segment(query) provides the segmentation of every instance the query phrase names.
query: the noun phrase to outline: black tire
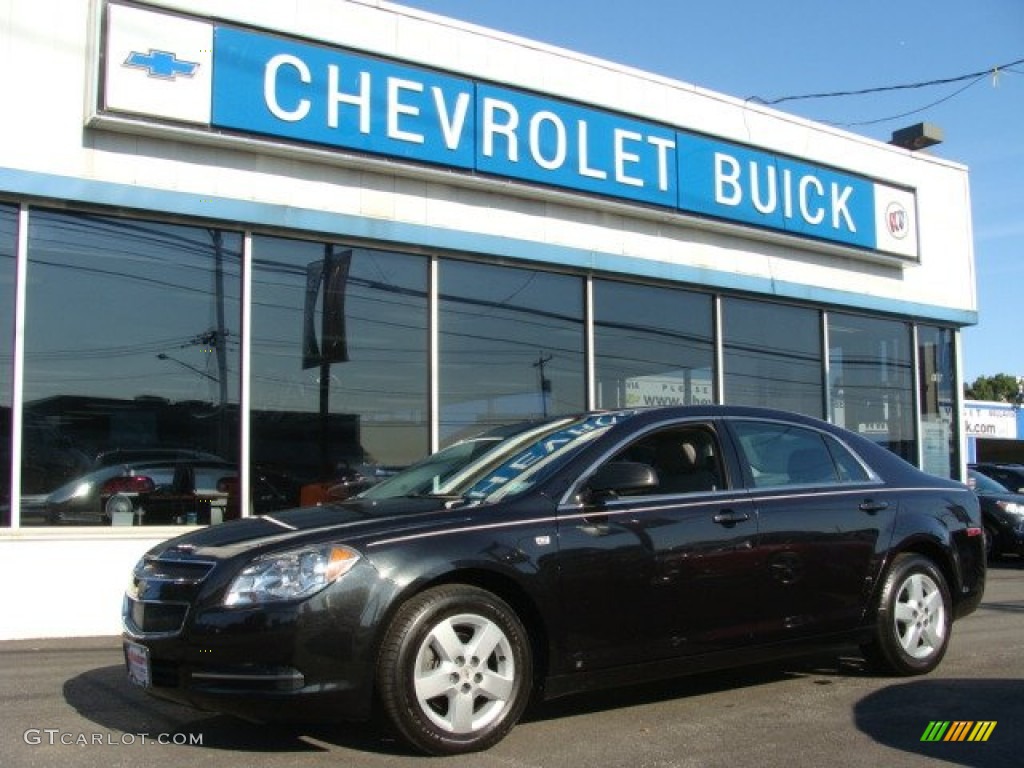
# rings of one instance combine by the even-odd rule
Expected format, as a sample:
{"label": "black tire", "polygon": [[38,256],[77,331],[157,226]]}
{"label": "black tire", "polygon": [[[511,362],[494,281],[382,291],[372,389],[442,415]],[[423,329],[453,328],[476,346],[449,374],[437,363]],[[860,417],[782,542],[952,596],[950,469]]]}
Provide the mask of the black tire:
{"label": "black tire", "polygon": [[952,608],[950,594],[945,578],[932,561],[924,556],[908,553],[897,556],[888,570],[880,593],[874,639],[862,647],[865,657],[875,666],[886,672],[908,676],[928,673],[937,667],[947,651],[952,625]]}
{"label": "black tire", "polygon": [[530,699],[533,680],[532,655],[528,634],[514,611],[496,595],[475,587],[459,584],[438,586],[415,596],[399,608],[384,637],[378,659],[377,682],[382,711],[399,736],[417,750],[434,755],[450,755],[487,749],[500,741],[517,722]]}
{"label": "black tire", "polygon": [[984,525],[985,546],[986,558],[990,561],[996,561],[1000,559],[1001,553],[996,545],[997,541],[997,531],[990,525]]}

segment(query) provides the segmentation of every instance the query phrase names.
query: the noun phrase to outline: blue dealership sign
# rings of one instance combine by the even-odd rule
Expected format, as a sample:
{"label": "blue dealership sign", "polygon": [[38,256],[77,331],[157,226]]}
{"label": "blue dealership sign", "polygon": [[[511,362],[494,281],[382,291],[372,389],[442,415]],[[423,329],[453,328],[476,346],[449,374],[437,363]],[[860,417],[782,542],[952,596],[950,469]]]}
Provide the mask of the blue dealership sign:
{"label": "blue dealership sign", "polygon": [[468,169],[474,166],[474,136],[473,83],[435,72],[343,51],[227,27],[215,28],[212,123],[218,127],[285,138],[315,144]]}
{"label": "blue dealership sign", "polygon": [[872,249],[876,245],[874,183],[862,178],[740,145],[691,134],[680,133],[678,139],[680,194],[678,207],[682,210]]}
{"label": "blue dealership sign", "polygon": [[106,51],[106,110],[182,122],[222,131],[222,135],[256,136],[412,162],[654,206],[691,215],[917,259],[916,195],[912,191],[784,155],[687,131],[595,107],[463,77],[376,56],[208,21],[113,4],[108,25],[131,27],[131,34],[107,35],[122,47]]}
{"label": "blue dealership sign", "polygon": [[491,85],[477,84],[478,131],[476,169],[482,172],[544,184],[673,207],[676,201],[675,134],[671,129],[600,110]]}

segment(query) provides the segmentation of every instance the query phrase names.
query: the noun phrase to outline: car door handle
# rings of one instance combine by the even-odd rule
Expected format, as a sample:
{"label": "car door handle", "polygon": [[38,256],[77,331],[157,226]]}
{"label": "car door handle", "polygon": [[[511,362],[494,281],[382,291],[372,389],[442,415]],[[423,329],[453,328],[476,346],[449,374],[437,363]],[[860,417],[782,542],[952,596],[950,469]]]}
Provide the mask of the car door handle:
{"label": "car door handle", "polygon": [[731,510],[726,510],[716,514],[712,518],[715,523],[729,527],[741,522],[749,521],[750,515],[745,512],[738,512]]}
{"label": "car door handle", "polygon": [[888,508],[889,504],[885,501],[876,501],[871,499],[867,499],[859,505],[859,509],[864,512],[871,514],[882,511]]}

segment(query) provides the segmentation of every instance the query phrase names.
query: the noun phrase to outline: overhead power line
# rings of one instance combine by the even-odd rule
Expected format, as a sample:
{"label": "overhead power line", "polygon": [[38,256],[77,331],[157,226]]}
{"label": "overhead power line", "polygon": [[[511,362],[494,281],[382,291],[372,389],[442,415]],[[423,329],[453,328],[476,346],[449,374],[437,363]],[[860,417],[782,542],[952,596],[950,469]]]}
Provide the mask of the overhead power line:
{"label": "overhead power line", "polygon": [[910,83],[876,87],[854,90],[827,92],[785,96],[768,100],[755,96],[748,100],[770,105],[775,105],[790,101],[805,100],[864,95],[876,93],[925,88],[976,79],[990,75],[996,79],[1002,72],[1009,71],[1019,74],[1019,71],[1011,68],[1024,63],[1024,58],[986,69],[953,77]]}
{"label": "overhead power line", "polygon": [[831,123],[842,127],[857,127],[871,125],[898,120],[923,112],[950,100],[977,84],[985,76],[979,76],[951,93],[937,100],[911,110],[897,114],[884,117],[845,123]]}

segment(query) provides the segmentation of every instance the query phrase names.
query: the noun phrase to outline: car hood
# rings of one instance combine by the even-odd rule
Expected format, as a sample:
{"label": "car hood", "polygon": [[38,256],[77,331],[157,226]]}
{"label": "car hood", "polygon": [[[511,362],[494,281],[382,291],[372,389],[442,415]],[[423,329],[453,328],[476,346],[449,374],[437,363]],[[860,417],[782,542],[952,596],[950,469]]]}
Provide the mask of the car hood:
{"label": "car hood", "polygon": [[1000,501],[1024,505],[1024,495],[1010,492],[1002,493],[996,492],[976,491],[977,495],[982,498],[994,501]]}
{"label": "car hood", "polygon": [[336,537],[344,539],[385,530],[390,533],[403,532],[435,524],[442,513],[449,518],[451,501],[442,498],[424,497],[377,500],[352,499],[335,504],[286,510],[211,526],[173,539],[150,551],[152,555],[173,551],[182,555],[229,557],[244,551],[266,548],[278,548],[291,542],[297,546]]}

